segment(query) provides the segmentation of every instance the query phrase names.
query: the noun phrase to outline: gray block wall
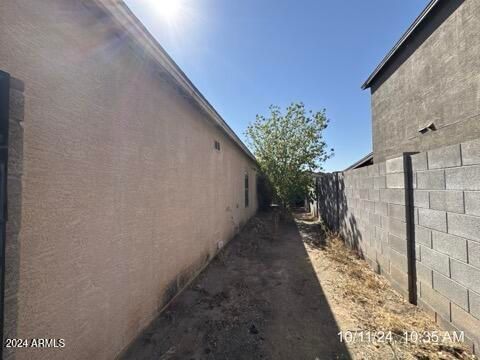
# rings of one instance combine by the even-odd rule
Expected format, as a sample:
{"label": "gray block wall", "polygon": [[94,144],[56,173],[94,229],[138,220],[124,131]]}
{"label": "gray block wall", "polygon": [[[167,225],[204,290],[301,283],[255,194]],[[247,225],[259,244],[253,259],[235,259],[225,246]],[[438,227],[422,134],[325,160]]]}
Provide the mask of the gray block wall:
{"label": "gray block wall", "polygon": [[415,239],[418,251],[416,268],[418,295],[418,303],[431,310],[439,321],[448,322],[458,329],[465,331],[467,336],[477,345],[477,353],[480,342],[480,139],[412,155],[412,165],[415,206]]}
{"label": "gray block wall", "polygon": [[[372,123],[374,162],[380,162],[409,151],[424,151],[479,138],[480,136],[478,100],[480,96],[480,63],[478,54],[480,53],[480,0],[450,0],[439,2],[429,19],[407,40],[408,45],[401,48],[372,85]],[[433,121],[437,131],[418,132]]]}
{"label": "gray block wall", "polygon": [[405,200],[403,157],[370,166],[341,173],[325,174],[318,181],[318,200],[319,212],[327,225],[332,229],[339,232],[352,248],[355,248],[374,270],[386,276],[395,288],[407,296],[408,292],[406,225]]}
{"label": "gray block wall", "polygon": [[[430,312],[438,323],[449,329],[464,331],[469,343],[478,354],[480,346],[480,139],[412,155],[406,155],[411,161],[405,170],[403,156],[370,166],[335,174],[323,174],[324,180],[318,181],[319,191],[318,205],[320,215],[329,227],[340,233],[348,244],[359,252],[374,270],[385,276],[396,289],[408,298],[413,295],[418,304]],[[412,211],[413,217],[409,227],[406,220]],[[407,241],[409,232],[411,240],[410,247]],[[416,258],[411,262],[409,270],[409,258]],[[405,184],[410,177],[412,182]]]}

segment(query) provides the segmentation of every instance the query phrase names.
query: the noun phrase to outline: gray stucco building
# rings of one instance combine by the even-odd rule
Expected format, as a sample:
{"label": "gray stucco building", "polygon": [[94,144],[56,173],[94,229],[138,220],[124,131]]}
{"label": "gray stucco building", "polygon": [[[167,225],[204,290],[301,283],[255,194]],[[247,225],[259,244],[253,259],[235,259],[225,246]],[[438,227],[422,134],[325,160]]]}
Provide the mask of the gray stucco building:
{"label": "gray stucco building", "polygon": [[433,0],[429,4],[363,85],[363,89],[370,88],[372,96],[372,118],[374,163],[395,157],[406,151],[425,151],[447,145],[455,144],[480,137],[480,2],[475,0]]}

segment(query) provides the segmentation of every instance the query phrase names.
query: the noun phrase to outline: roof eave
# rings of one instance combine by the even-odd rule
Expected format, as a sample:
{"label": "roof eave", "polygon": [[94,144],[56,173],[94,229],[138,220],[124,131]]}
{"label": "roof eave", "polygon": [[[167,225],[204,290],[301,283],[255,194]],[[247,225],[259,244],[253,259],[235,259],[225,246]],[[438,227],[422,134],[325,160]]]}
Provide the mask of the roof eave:
{"label": "roof eave", "polygon": [[152,35],[135,15],[122,0],[93,0],[110,15],[111,15],[115,22],[132,36],[133,38],[138,40],[155,60],[158,63],[173,77],[186,93],[190,95],[196,102],[211,118],[215,124],[220,127],[229,138],[250,158],[257,164],[257,161],[255,157],[220,115],[189,79],[186,75]]}
{"label": "roof eave", "polygon": [[369,88],[374,80],[380,72],[397,52],[402,46],[410,37],[412,34],[424,20],[431,12],[442,0],[431,0],[429,4],[426,7],[402,36],[392,49],[387,54],[360,88],[363,90]]}
{"label": "roof eave", "polygon": [[370,152],[370,153],[363,157],[359,160],[353,164],[348,167],[344,170],[342,171],[346,171],[354,169],[360,165],[361,165],[366,162],[373,159],[373,152]]}

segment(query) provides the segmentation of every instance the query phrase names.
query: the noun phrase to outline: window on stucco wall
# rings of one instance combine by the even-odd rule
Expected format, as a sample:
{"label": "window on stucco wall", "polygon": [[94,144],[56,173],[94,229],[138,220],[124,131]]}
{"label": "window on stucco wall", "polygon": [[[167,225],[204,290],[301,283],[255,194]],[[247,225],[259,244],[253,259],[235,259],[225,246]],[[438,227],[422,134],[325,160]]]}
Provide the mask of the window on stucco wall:
{"label": "window on stucco wall", "polygon": [[249,205],[249,177],[247,172],[245,175],[245,181],[244,179],[245,185],[244,183],[245,189],[245,207],[248,207]]}

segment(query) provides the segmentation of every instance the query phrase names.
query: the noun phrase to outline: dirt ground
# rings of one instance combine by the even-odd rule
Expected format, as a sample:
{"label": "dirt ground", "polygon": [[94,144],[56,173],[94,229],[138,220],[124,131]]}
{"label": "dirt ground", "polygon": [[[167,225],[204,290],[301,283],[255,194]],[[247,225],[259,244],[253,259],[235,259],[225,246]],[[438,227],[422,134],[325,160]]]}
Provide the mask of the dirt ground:
{"label": "dirt ground", "polygon": [[[272,213],[262,213],[250,221],[242,232],[226,246],[199,277],[182,293],[169,306],[141,335],[124,355],[122,359],[234,359],[312,359],[475,359],[458,344],[452,342],[440,343],[403,343],[401,335],[404,331],[439,331],[437,327],[425,313],[404,301],[382,278],[371,271],[365,263],[344,247],[342,242],[332,236],[328,241],[320,223],[310,220],[303,215],[281,221],[278,230],[273,232]],[[392,332],[392,339],[373,339],[381,331]],[[340,341],[340,330],[349,341]]]}

